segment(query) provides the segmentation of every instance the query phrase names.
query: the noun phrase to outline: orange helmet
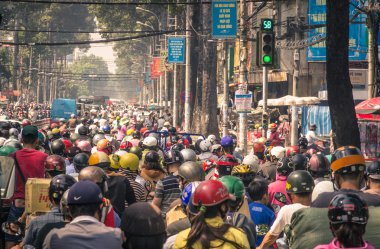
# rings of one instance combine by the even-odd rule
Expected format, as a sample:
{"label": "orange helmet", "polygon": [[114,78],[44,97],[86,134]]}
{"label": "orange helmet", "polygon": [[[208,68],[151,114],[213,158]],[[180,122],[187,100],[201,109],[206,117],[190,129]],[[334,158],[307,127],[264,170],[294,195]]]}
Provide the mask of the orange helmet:
{"label": "orange helmet", "polygon": [[105,152],[108,156],[109,155],[112,153],[112,146],[109,140],[105,139],[101,139],[97,144],[97,151]]}

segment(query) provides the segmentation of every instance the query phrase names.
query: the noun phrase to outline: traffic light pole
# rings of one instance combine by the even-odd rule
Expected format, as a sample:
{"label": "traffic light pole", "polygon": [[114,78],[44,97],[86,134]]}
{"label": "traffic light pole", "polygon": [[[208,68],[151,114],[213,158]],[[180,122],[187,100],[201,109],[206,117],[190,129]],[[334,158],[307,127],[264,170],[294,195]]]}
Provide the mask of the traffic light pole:
{"label": "traffic light pole", "polygon": [[[191,90],[190,75],[191,71],[190,58],[190,49],[191,35],[190,31],[191,27],[190,22],[190,5],[187,5],[186,13],[187,17],[186,24],[186,54],[185,58],[186,60],[185,81],[185,108],[184,122],[185,120],[184,128],[185,132],[190,132],[191,104],[190,106],[191,94]],[[191,1],[186,1],[189,2]]]}
{"label": "traffic light pole", "polygon": [[265,139],[267,136],[267,131],[268,127],[267,120],[267,108],[268,90],[268,74],[267,67],[264,66],[263,69],[263,89],[262,87],[263,95],[263,103],[262,122],[262,126],[263,128],[262,133],[263,131],[262,135]]}

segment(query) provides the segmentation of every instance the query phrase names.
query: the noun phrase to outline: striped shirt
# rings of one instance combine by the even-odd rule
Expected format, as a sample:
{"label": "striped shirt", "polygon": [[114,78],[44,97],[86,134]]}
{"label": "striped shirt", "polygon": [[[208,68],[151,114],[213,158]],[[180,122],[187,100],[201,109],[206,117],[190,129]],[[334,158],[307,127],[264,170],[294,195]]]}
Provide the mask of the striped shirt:
{"label": "striped shirt", "polygon": [[172,175],[170,175],[159,181],[158,182],[155,189],[155,197],[158,198],[162,199],[161,202],[161,212],[163,216],[164,218],[170,206],[176,199],[180,198],[181,194],[181,191],[179,187],[179,182],[177,177]]}
{"label": "striped shirt", "polygon": [[[136,202],[139,202],[146,201],[146,192],[144,186],[143,186],[139,183],[135,181],[136,177],[137,177],[137,173],[132,172],[128,170],[122,169],[120,169],[120,173],[126,176],[126,177],[129,181],[132,188],[133,188],[136,200]],[[126,207],[128,206],[126,203]]]}

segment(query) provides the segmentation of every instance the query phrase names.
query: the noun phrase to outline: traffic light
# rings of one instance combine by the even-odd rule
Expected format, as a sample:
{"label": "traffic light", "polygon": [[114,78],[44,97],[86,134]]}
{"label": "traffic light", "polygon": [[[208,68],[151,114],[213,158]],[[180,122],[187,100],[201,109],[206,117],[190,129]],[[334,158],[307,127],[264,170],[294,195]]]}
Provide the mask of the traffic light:
{"label": "traffic light", "polygon": [[257,44],[258,52],[258,64],[260,67],[267,66],[273,66],[274,64],[275,41],[275,36],[273,30],[273,20],[271,19],[262,19],[261,22],[261,28],[259,33],[258,34]]}

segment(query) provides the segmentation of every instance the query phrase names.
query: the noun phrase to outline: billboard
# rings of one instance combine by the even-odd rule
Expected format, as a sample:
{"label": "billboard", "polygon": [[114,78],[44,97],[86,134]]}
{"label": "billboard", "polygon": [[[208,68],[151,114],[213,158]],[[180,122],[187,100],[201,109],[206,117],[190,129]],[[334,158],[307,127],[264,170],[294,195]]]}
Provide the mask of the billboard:
{"label": "billboard", "polygon": [[[361,14],[354,18],[357,14],[357,10],[352,4],[360,6],[359,0],[351,0],[349,18],[351,21],[353,18],[353,23],[350,23],[349,30],[349,61],[364,61],[367,59],[368,39],[368,33],[367,28],[365,24],[366,15]],[[326,24],[326,0],[309,0],[308,23],[310,26],[317,25]],[[312,62],[321,62],[326,61],[326,42],[324,41],[307,48],[307,61]],[[313,37],[319,35],[325,38],[326,34],[326,26],[321,27],[313,28],[309,30],[308,35],[309,40]]]}
{"label": "billboard", "polygon": [[235,38],[237,31],[237,0],[212,0],[212,37],[215,39],[220,39]]}

